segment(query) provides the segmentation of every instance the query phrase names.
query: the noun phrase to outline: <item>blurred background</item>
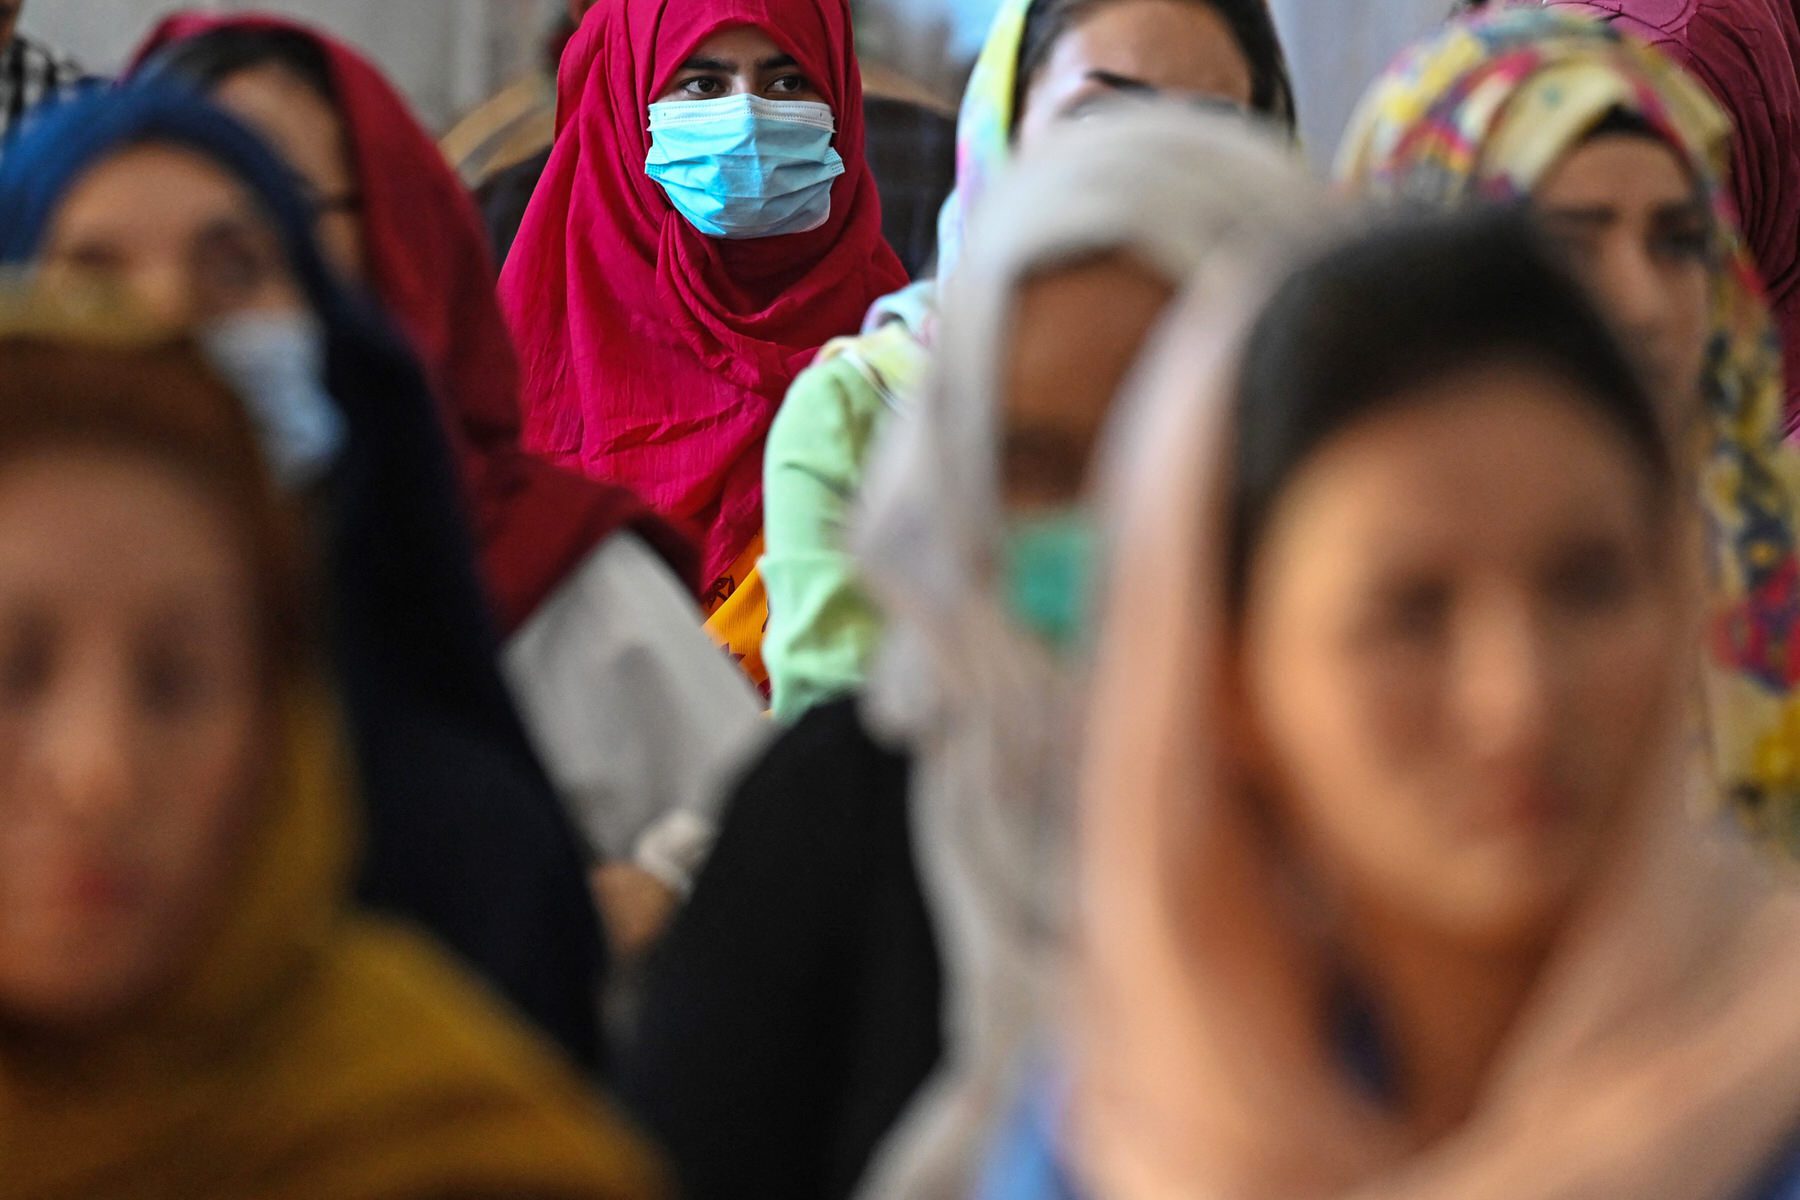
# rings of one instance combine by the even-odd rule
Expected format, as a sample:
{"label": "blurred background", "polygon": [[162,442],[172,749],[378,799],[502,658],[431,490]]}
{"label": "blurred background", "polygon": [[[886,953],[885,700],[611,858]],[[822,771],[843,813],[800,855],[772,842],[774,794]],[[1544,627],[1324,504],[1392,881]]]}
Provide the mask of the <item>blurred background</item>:
{"label": "blurred background", "polygon": [[[534,69],[564,0],[204,0],[189,4],[151,0],[28,0],[23,28],[76,56],[90,71],[112,73],[159,15],[177,8],[281,11],[322,25],[370,51],[403,87],[428,126],[441,132],[489,95]],[[1401,45],[1444,16],[1451,0],[1270,0],[1295,64],[1305,136],[1314,162],[1322,166],[1347,120],[1357,91]],[[997,0],[853,0],[863,55],[953,105]]]}

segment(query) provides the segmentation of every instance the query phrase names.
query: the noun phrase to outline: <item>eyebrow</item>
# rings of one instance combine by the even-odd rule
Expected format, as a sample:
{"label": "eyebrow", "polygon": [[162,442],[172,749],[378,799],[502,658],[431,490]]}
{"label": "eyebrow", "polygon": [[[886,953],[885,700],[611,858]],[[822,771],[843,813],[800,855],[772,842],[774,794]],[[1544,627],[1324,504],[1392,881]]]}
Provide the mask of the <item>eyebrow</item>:
{"label": "eyebrow", "polygon": [[[1621,217],[1616,208],[1604,205],[1591,205],[1582,207],[1547,207],[1542,211],[1545,219],[1565,224],[1598,227],[1616,223]],[[1705,204],[1696,198],[1660,206],[1652,213],[1654,220],[1663,221],[1706,219],[1708,212]]]}
{"label": "eyebrow", "polygon": [[[697,56],[686,60],[679,69],[684,72],[691,71],[705,72],[732,73],[738,71],[738,64],[732,61]],[[798,66],[796,61],[790,54],[782,53],[758,61],[755,65],[759,72]]]}
{"label": "eyebrow", "polygon": [[1084,79],[1113,91],[1142,95],[1159,95],[1162,90],[1141,79],[1101,69],[1088,71]]}
{"label": "eyebrow", "polygon": [[1664,220],[1707,219],[1710,215],[1707,205],[1698,196],[1684,201],[1672,203],[1660,207],[1654,212],[1655,219]]}
{"label": "eyebrow", "polygon": [[1543,219],[1562,224],[1592,227],[1602,227],[1616,223],[1620,218],[1619,212],[1614,208],[1606,206],[1589,206],[1585,207],[1546,207],[1542,213]]}

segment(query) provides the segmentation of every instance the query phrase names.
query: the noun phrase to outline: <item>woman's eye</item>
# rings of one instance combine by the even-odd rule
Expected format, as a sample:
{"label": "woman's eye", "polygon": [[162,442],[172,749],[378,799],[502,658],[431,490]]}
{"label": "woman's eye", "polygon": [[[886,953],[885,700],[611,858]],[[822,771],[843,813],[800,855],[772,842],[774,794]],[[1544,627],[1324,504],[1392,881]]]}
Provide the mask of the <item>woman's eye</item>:
{"label": "woman's eye", "polygon": [[173,652],[149,652],[141,659],[137,671],[137,685],[139,700],[145,711],[164,717],[178,716],[199,706],[209,694],[209,683],[206,670],[188,656]]}
{"label": "woman's eye", "polygon": [[1441,635],[1448,621],[1451,605],[1450,593],[1446,587],[1431,583],[1421,583],[1393,590],[1378,600],[1364,626],[1372,641],[1420,644],[1429,642]]}
{"label": "woman's eye", "polygon": [[771,92],[783,94],[795,94],[813,91],[811,84],[804,76],[795,74],[783,76],[775,80],[768,89]]}
{"label": "woman's eye", "polygon": [[27,705],[42,695],[52,676],[54,665],[54,653],[48,631],[40,628],[20,629],[0,647],[0,707],[15,707]]}
{"label": "woman's eye", "polygon": [[1709,256],[1710,242],[1706,230],[1697,228],[1686,230],[1670,231],[1654,237],[1652,248],[1654,253],[1666,259],[1683,262],[1703,261]]}
{"label": "woman's eye", "polygon": [[1632,589],[1632,574],[1620,553],[1597,548],[1591,548],[1554,566],[1546,578],[1546,590],[1556,604],[1567,611],[1587,613],[1604,613],[1614,611],[1630,596]]}
{"label": "woman's eye", "polygon": [[718,79],[708,76],[702,76],[689,80],[681,86],[685,94],[696,96],[712,96],[720,94],[723,90],[723,86]]}

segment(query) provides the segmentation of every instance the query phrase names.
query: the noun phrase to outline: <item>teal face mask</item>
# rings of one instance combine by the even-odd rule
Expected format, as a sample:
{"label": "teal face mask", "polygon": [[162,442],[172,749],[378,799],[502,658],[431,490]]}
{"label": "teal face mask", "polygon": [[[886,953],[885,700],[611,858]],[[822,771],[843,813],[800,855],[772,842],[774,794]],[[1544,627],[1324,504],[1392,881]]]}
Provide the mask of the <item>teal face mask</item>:
{"label": "teal face mask", "polygon": [[805,101],[771,101],[748,93],[705,100],[653,103],[649,108],[652,145],[644,167],[647,175],[661,186],[676,210],[700,232],[716,238],[749,239],[810,231],[823,225],[830,215],[832,183],[846,171],[843,160],[831,144],[836,122],[828,104]]}
{"label": "teal face mask", "polygon": [[1077,507],[1010,519],[1004,538],[1001,559],[1001,581],[1006,604],[1013,616],[1054,650],[1066,651],[1076,644],[1086,629],[1097,550],[1097,536],[1088,514]]}

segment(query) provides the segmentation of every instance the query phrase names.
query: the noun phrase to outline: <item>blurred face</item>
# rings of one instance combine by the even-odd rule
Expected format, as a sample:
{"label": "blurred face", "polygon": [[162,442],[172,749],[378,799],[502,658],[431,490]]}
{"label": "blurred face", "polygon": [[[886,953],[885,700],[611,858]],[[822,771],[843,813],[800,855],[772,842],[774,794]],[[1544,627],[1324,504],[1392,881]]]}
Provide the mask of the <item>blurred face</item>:
{"label": "blurred face", "polygon": [[1373,914],[1486,950],[1530,950],[1553,932],[1621,817],[1660,732],[1679,625],[1664,581],[1665,532],[1648,478],[1625,441],[1554,377],[1520,368],[1496,368],[1441,381],[1353,426],[1300,467],[1276,509],[1251,564],[1240,664],[1253,771],[1311,876],[1353,914]]}
{"label": "blurred face", "polygon": [[77,1024],[115,1016],[173,978],[193,952],[218,904],[250,811],[265,708],[258,676],[251,582],[228,520],[204,494],[158,465],[113,450],[44,453],[0,468],[0,1009],[38,1023]]}
{"label": "blurred face", "polygon": [[706,40],[685,61],[657,102],[705,100],[735,95],[754,95],[770,100],[822,101],[823,97],[814,82],[800,72],[794,59],[779,47],[765,32],[753,26],[739,26],[719,32]]}
{"label": "blurred face", "polygon": [[361,228],[361,197],[347,132],[336,108],[301,78],[281,65],[270,64],[242,71],[220,83],[211,97],[258,132],[284,159],[299,182],[315,216],[315,233],[328,261],[347,281],[364,278],[365,262]]}
{"label": "blurred face", "polygon": [[304,310],[306,302],[275,231],[249,193],[234,177],[196,153],[168,146],[146,145],[123,150],[90,169],[64,198],[52,222],[40,255],[43,273],[60,281],[122,290],[150,314],[178,327],[243,313],[280,313]]}
{"label": "blurred face", "polygon": [[1113,95],[1162,95],[1219,100],[1249,110],[1253,96],[1253,72],[1227,22],[1209,5],[1191,0],[1116,0],[1096,7],[1061,36],[1025,90],[1017,120],[1015,141],[1023,149],[1062,119],[1085,106]]}
{"label": "blurred face", "polygon": [[1115,398],[1146,337],[1174,293],[1169,284],[1125,257],[1114,255],[1039,275],[1023,284],[1016,295],[1012,340],[1005,385],[1001,457],[1002,492],[1009,511],[1017,513],[1051,509],[1077,501],[1085,490],[1091,457]]}
{"label": "blurred face", "polygon": [[17,31],[17,24],[23,8],[24,0],[0,0],[0,49],[10,44]]}
{"label": "blurred face", "polygon": [[1644,136],[1605,136],[1582,145],[1553,168],[1537,188],[1533,199],[1548,230],[1570,250],[1572,262],[1601,300],[1673,416],[1698,403],[1708,337],[1710,267],[1708,257],[1711,218],[1685,165],[1667,145]]}

